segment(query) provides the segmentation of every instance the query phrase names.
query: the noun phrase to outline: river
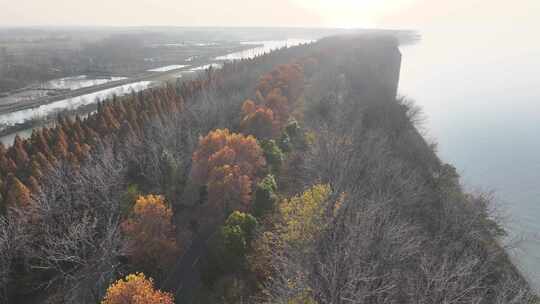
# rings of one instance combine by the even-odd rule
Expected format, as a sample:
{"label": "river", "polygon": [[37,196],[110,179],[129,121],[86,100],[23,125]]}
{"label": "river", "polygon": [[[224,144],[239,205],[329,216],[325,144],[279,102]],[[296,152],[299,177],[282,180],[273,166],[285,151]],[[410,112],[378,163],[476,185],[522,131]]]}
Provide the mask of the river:
{"label": "river", "polygon": [[508,35],[486,31],[433,30],[422,32],[422,41],[415,45],[400,47],[403,56],[399,93],[415,100],[423,109],[426,119],[424,126],[427,137],[437,139],[440,158],[456,166],[462,177],[466,188],[470,190],[493,190],[497,198],[497,204],[505,214],[504,224],[510,234],[505,242],[518,247],[510,251],[514,261],[538,291],[540,287],[540,78],[537,73],[540,66],[540,43],[525,33],[512,33]]}
{"label": "river", "polygon": [[[121,96],[134,91],[137,92],[146,89],[154,84],[150,81],[139,81],[110,88],[88,94],[57,101],[37,107],[0,115],[0,129],[4,126],[10,126],[30,120],[48,117],[63,110],[73,110],[85,105],[91,104],[109,98],[114,95]],[[191,73],[207,69],[211,67],[216,68],[220,68],[223,61],[250,58],[264,54],[276,49],[312,42],[314,40],[300,39],[288,39],[284,40],[262,41],[253,41],[241,42],[245,45],[254,45],[254,47],[240,52],[235,52],[214,58],[216,62],[212,62],[204,65],[194,67],[178,73],[173,77],[180,78],[187,73]],[[0,142],[7,146],[11,145],[16,134],[24,138],[30,136],[33,128],[28,128],[15,133],[0,137]],[[186,67],[189,65],[169,65],[148,70],[154,72],[165,72]],[[61,84],[65,84],[66,81],[60,82],[55,82],[57,88]],[[68,77],[60,80],[72,80]],[[74,80],[81,80],[76,77]]]}
{"label": "river", "polygon": [[309,39],[289,38],[291,39],[281,40],[257,41],[249,41],[243,42],[240,44],[249,45],[258,45],[257,47],[217,57],[216,60],[236,60],[240,59],[251,58],[265,54],[270,52],[270,51],[285,47],[290,47],[302,44],[313,42],[314,40]]}

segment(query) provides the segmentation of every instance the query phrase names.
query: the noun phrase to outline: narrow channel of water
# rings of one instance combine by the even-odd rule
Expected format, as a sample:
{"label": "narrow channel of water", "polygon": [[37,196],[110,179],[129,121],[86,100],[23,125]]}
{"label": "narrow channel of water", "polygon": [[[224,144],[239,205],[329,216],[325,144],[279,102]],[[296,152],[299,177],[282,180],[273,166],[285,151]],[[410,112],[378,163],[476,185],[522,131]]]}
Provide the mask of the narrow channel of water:
{"label": "narrow channel of water", "polygon": [[279,49],[285,47],[290,47],[308,43],[314,42],[314,40],[306,39],[291,39],[284,40],[258,41],[251,41],[243,42],[240,44],[249,45],[262,45],[257,47],[216,57],[215,60],[236,60],[250,58],[268,53],[274,50]]}
{"label": "narrow channel of water", "polygon": [[[85,105],[91,104],[109,98],[114,95],[121,96],[129,93],[133,91],[137,92],[146,89],[153,83],[149,81],[141,81],[103,90],[96,92],[54,102],[37,107],[0,115],[0,127],[10,126],[41,117],[47,117],[63,110],[73,110]],[[295,46],[301,44],[310,43],[315,40],[301,39],[288,39],[286,40],[264,41],[255,41],[241,42],[245,45],[256,45],[257,47],[238,52],[234,52],[226,55],[215,58],[216,61],[236,60],[250,58],[268,53],[279,48]],[[87,82],[85,76],[62,78],[48,84],[57,88],[73,85],[83,85],[88,86],[94,81],[102,82],[113,81],[109,79],[98,80],[90,79]],[[217,62],[194,67],[178,73],[173,77],[181,78],[184,73],[192,73],[205,70],[209,68],[221,68],[223,63]],[[11,145],[16,134],[24,138],[30,136],[33,128],[29,128],[15,133],[0,137],[0,141],[5,145]],[[149,70],[153,72],[165,72],[186,67],[189,65],[170,65]]]}
{"label": "narrow channel of water", "polygon": [[39,86],[42,89],[59,89],[74,90],[103,84],[115,81],[124,80],[128,77],[103,77],[97,78],[85,75],[78,75],[80,76],[67,77],[56,79],[51,80],[44,83]]}
{"label": "narrow channel of water", "polygon": [[167,65],[169,66],[165,66],[157,68],[149,69],[148,72],[165,72],[174,70],[183,68],[189,66],[187,65]]}
{"label": "narrow channel of water", "polygon": [[38,85],[33,85],[16,93],[11,94],[5,97],[0,97],[0,104],[15,104],[19,102],[32,100],[47,96],[54,90],[73,90],[95,86],[115,81],[125,80],[128,77],[93,77],[85,75],[78,75],[80,76],[65,77],[44,82]]}
{"label": "narrow channel of water", "polygon": [[[10,113],[0,115],[0,127],[5,126],[11,126],[42,117],[47,117],[63,110],[73,110],[83,106],[91,104],[112,97],[113,95],[122,96],[132,92],[142,91],[152,85],[152,81],[140,81],[87,94],[62,100],[57,101],[34,108],[22,110]],[[31,134],[33,128],[28,128],[30,129],[21,130],[15,133],[0,137],[0,141],[5,145],[11,145],[16,134],[24,138]]]}

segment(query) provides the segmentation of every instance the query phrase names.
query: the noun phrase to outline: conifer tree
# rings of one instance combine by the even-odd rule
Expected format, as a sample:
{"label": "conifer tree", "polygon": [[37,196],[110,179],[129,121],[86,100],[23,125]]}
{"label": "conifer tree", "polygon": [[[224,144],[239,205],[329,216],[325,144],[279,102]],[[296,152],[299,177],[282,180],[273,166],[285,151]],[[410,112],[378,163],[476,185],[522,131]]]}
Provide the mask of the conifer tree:
{"label": "conifer tree", "polygon": [[6,199],[6,205],[13,207],[20,207],[29,206],[31,199],[31,192],[15,175],[11,174],[8,177],[8,191]]}

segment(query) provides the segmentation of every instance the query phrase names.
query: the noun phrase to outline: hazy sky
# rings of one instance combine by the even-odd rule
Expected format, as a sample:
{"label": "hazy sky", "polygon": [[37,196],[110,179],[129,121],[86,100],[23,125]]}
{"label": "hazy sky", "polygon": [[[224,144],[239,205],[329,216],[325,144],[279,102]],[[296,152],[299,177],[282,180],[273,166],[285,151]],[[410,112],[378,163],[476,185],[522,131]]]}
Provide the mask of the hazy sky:
{"label": "hazy sky", "polygon": [[0,25],[112,25],[116,26],[131,25],[212,26],[286,26],[361,27],[419,27],[428,25],[441,26],[461,24],[468,26],[512,26],[517,23],[528,22],[536,27],[540,25],[540,0],[354,0],[268,0],[264,1],[252,0],[15,0],[0,0]]}

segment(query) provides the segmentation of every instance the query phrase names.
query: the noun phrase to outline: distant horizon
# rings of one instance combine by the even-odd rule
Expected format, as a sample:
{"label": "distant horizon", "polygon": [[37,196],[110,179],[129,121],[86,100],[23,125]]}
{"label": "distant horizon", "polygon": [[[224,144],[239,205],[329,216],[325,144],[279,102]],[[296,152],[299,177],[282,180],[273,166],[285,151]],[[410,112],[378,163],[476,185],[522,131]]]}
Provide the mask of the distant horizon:
{"label": "distant horizon", "polygon": [[161,28],[159,29],[168,28],[197,29],[273,29],[307,29],[311,30],[315,29],[336,30],[352,31],[357,30],[382,30],[401,31],[416,30],[414,29],[408,29],[384,27],[342,27],[320,26],[282,26],[278,25],[274,26],[256,26],[242,25],[238,26],[232,25],[200,25],[202,26],[194,25],[86,25],[82,24],[64,25],[40,24],[34,24],[32,25],[0,25],[0,28],[4,29],[25,28],[81,28]]}
{"label": "distant horizon", "polygon": [[296,28],[319,29],[425,29],[457,27],[462,28],[473,27],[501,29],[506,27],[533,28],[540,28],[540,23],[533,12],[540,12],[540,1],[532,0],[517,0],[511,3],[506,1],[476,0],[435,1],[421,0],[275,0],[271,2],[257,2],[242,0],[231,0],[224,2],[209,0],[188,1],[180,0],[73,0],[68,2],[61,0],[21,0],[9,3],[5,0],[0,0],[0,28],[69,27],[87,28],[91,27],[110,28],[131,27],[230,28]]}

